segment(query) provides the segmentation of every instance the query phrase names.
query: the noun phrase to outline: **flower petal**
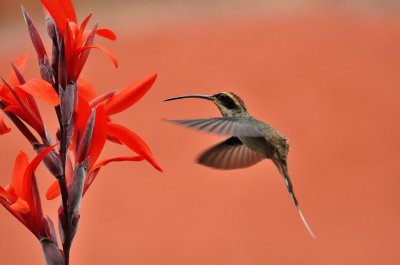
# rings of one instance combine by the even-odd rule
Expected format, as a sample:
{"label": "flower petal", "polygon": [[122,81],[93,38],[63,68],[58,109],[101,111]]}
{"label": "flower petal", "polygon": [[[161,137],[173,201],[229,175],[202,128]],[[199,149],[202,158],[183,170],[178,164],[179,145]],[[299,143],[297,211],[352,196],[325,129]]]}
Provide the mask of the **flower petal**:
{"label": "flower petal", "polygon": [[5,112],[10,112],[14,114],[24,120],[26,120],[27,119],[25,114],[19,105],[8,105],[7,107],[2,110]]}
{"label": "flower petal", "polygon": [[16,195],[21,197],[23,194],[23,189],[24,175],[29,164],[28,158],[27,154],[21,151],[20,152],[16,158],[14,165],[12,177],[12,187],[13,187],[16,194]]}
{"label": "flower petal", "polygon": [[71,0],[59,0],[59,1],[61,4],[66,13],[69,20],[74,22],[77,23],[77,19],[76,14],[74,8],[74,7]]}
{"label": "flower petal", "polygon": [[107,159],[100,161],[93,166],[90,170],[91,171],[93,171],[107,165],[108,164],[112,162],[130,161],[141,161],[145,159],[141,156],[123,156],[121,157],[115,157]]}
{"label": "flower petal", "polygon": [[89,104],[83,97],[79,96],[78,99],[76,110],[76,119],[75,124],[76,128],[82,131],[83,131],[87,121],[88,120],[90,116],[92,111],[90,106]]}
{"label": "flower petal", "polygon": [[154,73],[145,79],[138,82],[135,82],[117,92],[113,97],[104,104],[107,115],[118,113],[128,108],[142,98],[151,87],[157,78],[157,74]]}
{"label": "flower petal", "polygon": [[[31,229],[30,225],[27,220],[25,220],[21,214],[17,212],[14,211],[11,207],[12,202],[7,198],[7,195],[5,190],[4,189],[0,187],[0,204],[1,204],[18,220],[24,225],[33,233],[35,232]],[[14,203],[17,199],[19,198],[15,198]],[[2,196],[5,195],[6,195],[6,196]]]}
{"label": "flower petal", "polygon": [[60,191],[59,182],[56,180],[55,180],[48,189],[46,193],[46,196],[47,200],[52,200],[59,196],[60,195]]}
{"label": "flower petal", "polygon": [[[13,200],[12,195],[8,193],[8,191],[2,187],[0,187],[0,198],[2,198],[9,203],[11,203]],[[14,189],[13,188],[9,186],[8,188]]]}
{"label": "flower petal", "polygon": [[117,37],[116,36],[116,35],[112,30],[104,28],[100,28],[102,29],[97,29],[96,34],[102,37],[110,40],[115,41]]}
{"label": "flower petal", "polygon": [[[35,158],[30,162],[24,173],[23,179],[21,184],[22,184],[23,193],[21,197],[27,201],[30,204],[36,198],[32,198],[32,185],[34,174],[35,171],[41,162],[47,155],[57,144],[53,145],[45,148],[37,154]],[[16,188],[15,185],[14,188]]]}
{"label": "flower petal", "polygon": [[158,170],[162,172],[162,168],[158,164],[154,158],[149,148],[145,142],[135,133],[127,128],[121,125],[109,122],[107,125],[108,134],[117,139],[130,149],[138,154],[144,158]]}
{"label": "flower petal", "polygon": [[34,96],[42,99],[48,103],[54,106],[60,105],[60,101],[59,97],[51,84],[41,79],[32,79],[22,85],[18,86],[20,88],[26,92]]}
{"label": "flower petal", "polygon": [[71,158],[68,154],[66,161],[65,170],[65,177],[67,185],[70,185],[72,183],[73,175],[73,167]]}
{"label": "flower petal", "polygon": [[110,49],[102,45],[87,45],[85,46],[84,46],[79,49],[81,53],[83,51],[84,51],[88,49],[95,48],[99,49],[105,53],[111,59],[113,63],[116,68],[118,67],[118,61],[114,54],[113,53]]}
{"label": "flower petal", "polygon": [[[90,49],[87,49],[82,52],[78,51],[82,48],[77,47],[76,50],[76,57],[77,59],[75,63],[74,75],[74,79],[77,80],[85,64],[90,53]],[[95,37],[98,24],[99,23],[96,23],[93,29],[89,31],[84,30],[83,35],[83,36],[79,38],[86,41],[85,42],[84,46],[92,45],[94,41],[94,37]],[[79,45],[79,47],[83,46]]]}
{"label": "flower petal", "polygon": [[75,13],[71,0],[41,0],[42,3],[46,8],[49,12],[53,18],[58,28],[62,34],[64,34],[67,20],[77,22]]}
{"label": "flower petal", "polygon": [[79,30],[78,34],[76,36],[75,41],[74,48],[77,49],[82,46],[83,46],[86,41],[86,39],[88,35],[84,36],[85,31],[87,32],[89,32],[85,30],[88,23],[92,15],[91,12],[84,20],[81,24]]}
{"label": "flower petal", "polygon": [[[10,72],[10,82],[14,83],[14,86],[16,86],[16,92],[27,102],[29,106],[38,118],[41,120],[41,116],[36,102],[33,96],[25,92],[21,89],[17,87],[17,86],[25,83],[26,82],[23,76],[23,71],[24,71],[27,58],[26,59],[22,57],[22,62],[21,60],[17,60],[16,62],[12,64],[12,72]],[[46,75],[46,71],[45,68],[49,66],[46,66],[42,65],[41,67],[40,65],[41,73],[42,74]]]}
{"label": "flower petal", "polygon": [[[74,63],[76,60],[76,56],[74,46],[74,42],[73,31],[71,27],[71,23],[66,22],[66,26],[64,36],[64,47],[62,52],[61,50],[60,57],[61,57],[63,52],[64,52],[64,58],[59,59],[64,61],[66,68],[67,75],[62,78],[59,77],[59,83],[64,87],[65,87],[67,80],[67,76],[71,76],[72,76],[74,69]],[[60,61],[59,67],[59,73],[63,72],[60,68],[63,68],[62,61]]]}
{"label": "flower petal", "polygon": [[[19,73],[23,74],[27,63],[28,57],[28,53],[26,53],[16,58],[13,63],[18,71],[19,71]],[[16,86],[20,85],[19,79],[18,78],[14,70],[15,69],[11,69],[9,75],[9,81],[12,86]]]}
{"label": "flower petal", "polygon": [[6,133],[10,132],[11,128],[8,127],[5,123],[3,119],[3,116],[4,115],[0,114],[0,135],[6,134]]}
{"label": "flower petal", "polygon": [[71,149],[76,151],[77,149],[77,145],[78,145],[87,121],[89,118],[91,114],[91,108],[89,104],[84,98],[79,96],[75,112],[75,123],[74,134],[70,147]]}
{"label": "flower petal", "polygon": [[90,158],[91,163],[94,164],[97,160],[105,144],[107,136],[107,117],[103,106],[98,106],[96,109],[96,116],[93,133],[92,139],[88,155]]}
{"label": "flower petal", "polygon": [[35,115],[33,110],[28,106],[26,101],[23,99],[25,98],[24,94],[26,94],[22,89],[18,87],[14,88],[7,82],[3,79],[2,80],[3,82],[10,92],[21,109],[23,116],[19,116],[22,118],[30,125],[42,136],[44,135],[44,130],[43,123],[40,119],[40,118]]}
{"label": "flower petal", "polygon": [[93,87],[89,82],[82,78],[79,78],[77,83],[78,85],[78,95],[85,99],[88,102],[95,98],[96,96],[96,92]]}
{"label": "flower petal", "polygon": [[100,168],[112,162],[129,161],[142,161],[144,158],[140,156],[124,156],[122,157],[116,157],[108,159],[103,160],[95,164],[89,171],[87,175],[87,176],[84,189],[84,194],[86,191],[90,186],[93,182],[97,175]]}
{"label": "flower petal", "polygon": [[5,105],[9,105],[11,102],[15,102],[15,100],[11,95],[10,91],[9,90],[4,84],[0,84],[0,97],[3,102]]}
{"label": "flower petal", "polygon": [[12,204],[11,203],[10,207],[14,212],[19,213],[23,213],[21,214],[28,213],[30,210],[30,208],[28,204],[25,200],[20,197],[18,197],[16,201]]}

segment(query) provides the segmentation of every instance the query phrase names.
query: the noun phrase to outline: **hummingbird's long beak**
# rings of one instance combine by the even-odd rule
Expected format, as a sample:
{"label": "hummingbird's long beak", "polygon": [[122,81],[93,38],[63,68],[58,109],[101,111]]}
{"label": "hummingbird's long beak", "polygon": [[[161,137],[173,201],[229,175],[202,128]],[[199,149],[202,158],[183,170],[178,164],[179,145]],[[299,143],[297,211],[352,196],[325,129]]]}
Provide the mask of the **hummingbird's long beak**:
{"label": "hummingbird's long beak", "polygon": [[179,99],[188,98],[200,98],[210,100],[214,100],[214,98],[213,97],[208,95],[194,94],[189,94],[191,95],[186,95],[174,97],[165,99],[164,101],[170,101]]}

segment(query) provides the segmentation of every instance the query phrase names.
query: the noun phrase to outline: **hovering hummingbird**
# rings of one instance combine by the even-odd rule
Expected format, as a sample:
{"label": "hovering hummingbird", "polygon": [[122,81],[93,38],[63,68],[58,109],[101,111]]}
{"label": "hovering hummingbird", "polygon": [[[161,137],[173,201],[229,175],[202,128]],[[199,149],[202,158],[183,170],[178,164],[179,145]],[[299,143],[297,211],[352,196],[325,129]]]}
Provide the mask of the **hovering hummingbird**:
{"label": "hovering hummingbird", "polygon": [[232,136],[221,143],[215,145],[208,149],[199,156],[197,162],[205,166],[224,170],[244,168],[254,165],[264,159],[271,159],[278,169],[284,178],[287,188],[301,218],[306,228],[312,237],[316,237],[300,209],[299,204],[295,196],[287,167],[287,157],[289,149],[289,145],[285,136],[269,125],[254,118],[249,114],[243,101],[235,94],[231,92],[224,92],[213,95],[207,95],[193,94],[169,98],[163,101],[169,101],[187,98],[198,98],[210,100],[218,107],[223,117],[215,118],[180,120],[169,120],[171,122],[191,128],[216,134]]}

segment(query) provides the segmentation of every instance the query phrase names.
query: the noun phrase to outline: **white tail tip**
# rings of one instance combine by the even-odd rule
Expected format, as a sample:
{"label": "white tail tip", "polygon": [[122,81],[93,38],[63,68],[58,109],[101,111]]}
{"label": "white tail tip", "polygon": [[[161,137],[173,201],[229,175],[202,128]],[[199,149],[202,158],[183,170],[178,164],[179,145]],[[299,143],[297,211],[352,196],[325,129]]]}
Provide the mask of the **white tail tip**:
{"label": "white tail tip", "polygon": [[311,227],[306,220],[302,212],[298,206],[297,209],[302,221],[309,233],[313,239],[316,239],[316,235],[315,234],[311,228]]}

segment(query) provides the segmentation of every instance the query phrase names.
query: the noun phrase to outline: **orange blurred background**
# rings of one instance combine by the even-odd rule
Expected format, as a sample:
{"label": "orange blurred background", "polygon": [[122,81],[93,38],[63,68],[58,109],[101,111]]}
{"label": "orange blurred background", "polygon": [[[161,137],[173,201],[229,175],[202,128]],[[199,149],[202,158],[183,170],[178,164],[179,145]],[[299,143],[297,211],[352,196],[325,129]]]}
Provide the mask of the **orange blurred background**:
{"label": "orange blurred background", "polygon": [[[294,5],[281,1],[121,1],[91,1],[75,1],[80,20],[91,11],[102,27],[110,27],[118,34],[118,40],[114,43],[98,40],[114,50],[121,63],[117,71],[99,51],[92,52],[83,76],[93,83],[99,93],[121,87],[155,72],[159,74],[155,85],[144,98],[129,110],[116,116],[115,120],[133,129],[147,141],[165,171],[162,175],[145,162],[115,163],[103,169],[82,202],[80,226],[72,248],[71,264],[222,265],[294,264],[299,265],[400,264],[400,200],[399,189],[400,107],[400,6],[397,1],[297,1]],[[161,120],[220,116],[217,108],[209,102],[194,99],[163,103],[164,98],[191,93],[212,93],[232,90],[244,99],[251,114],[275,127],[288,137],[292,146],[288,164],[295,190],[303,210],[318,237],[315,241],[307,234],[288,194],[282,178],[270,160],[244,170],[220,171],[202,167],[194,162],[200,152],[225,138],[177,127]],[[7,77],[10,62],[21,53],[30,51],[30,64],[26,77],[38,77],[35,55],[18,6],[23,3],[33,17],[42,35],[46,36],[39,1],[9,1],[0,2],[0,74]],[[40,246],[35,237],[5,210],[1,208],[0,245],[1,264],[44,264]],[[0,137],[1,157],[0,186],[10,182],[13,162],[19,150],[26,150],[31,158],[35,154],[14,126],[11,133]],[[37,173],[42,195],[52,180],[42,166]],[[130,153],[121,147],[109,143],[103,157]],[[43,202],[47,213],[55,220],[60,200]],[[54,132],[56,118],[50,108],[45,108],[45,118]]]}

